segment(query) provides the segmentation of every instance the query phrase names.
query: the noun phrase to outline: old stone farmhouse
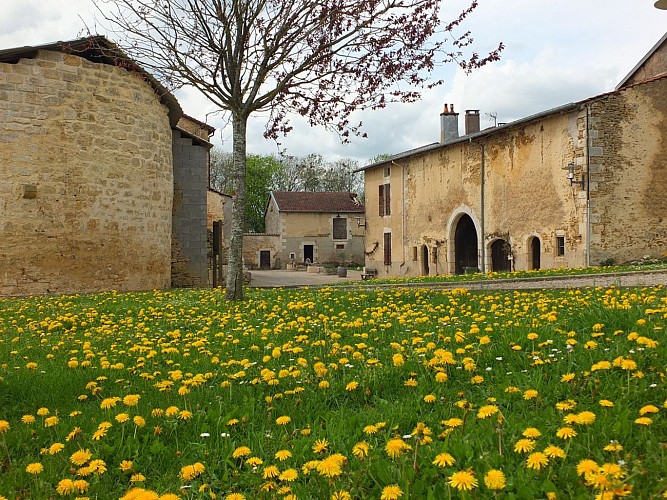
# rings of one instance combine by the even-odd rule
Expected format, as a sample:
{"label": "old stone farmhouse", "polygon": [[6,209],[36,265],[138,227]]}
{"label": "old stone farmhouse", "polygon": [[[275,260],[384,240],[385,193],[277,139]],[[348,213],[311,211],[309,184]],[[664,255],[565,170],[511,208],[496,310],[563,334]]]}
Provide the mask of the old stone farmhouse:
{"label": "old stone farmhouse", "polygon": [[0,294],[11,295],[110,290],[140,290],[205,284],[207,280],[206,241],[209,138],[214,129],[184,115],[176,99],[150,75],[102,36],[65,42],[0,50],[0,245]]}
{"label": "old stone farmhouse", "polygon": [[353,193],[343,192],[272,192],[268,202],[265,217],[266,234],[244,234],[244,259],[248,267],[263,268],[280,268],[289,263],[306,263],[334,264],[363,263],[363,228],[356,222],[364,213],[364,206]]}
{"label": "old stone farmhouse", "polygon": [[365,227],[366,265],[377,269],[380,276],[452,274],[475,270],[498,271],[595,265],[605,261],[625,262],[646,256],[661,257],[667,249],[667,36],[662,38],[619,85],[616,90],[481,131],[478,109],[465,112],[465,135],[458,136],[458,113],[447,104],[441,116],[441,141],[395,155],[389,159],[364,168],[367,207]]}

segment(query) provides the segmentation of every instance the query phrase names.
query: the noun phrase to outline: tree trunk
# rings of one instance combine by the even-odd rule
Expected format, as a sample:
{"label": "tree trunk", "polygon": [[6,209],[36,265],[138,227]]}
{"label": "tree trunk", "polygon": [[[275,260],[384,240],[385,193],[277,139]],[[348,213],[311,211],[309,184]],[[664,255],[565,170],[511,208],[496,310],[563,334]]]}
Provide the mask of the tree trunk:
{"label": "tree trunk", "polygon": [[228,259],[228,270],[226,282],[226,300],[243,300],[243,239],[244,217],[246,198],[246,139],[247,117],[234,115],[232,119],[233,133],[233,164],[231,173],[235,192],[233,196],[231,238]]}

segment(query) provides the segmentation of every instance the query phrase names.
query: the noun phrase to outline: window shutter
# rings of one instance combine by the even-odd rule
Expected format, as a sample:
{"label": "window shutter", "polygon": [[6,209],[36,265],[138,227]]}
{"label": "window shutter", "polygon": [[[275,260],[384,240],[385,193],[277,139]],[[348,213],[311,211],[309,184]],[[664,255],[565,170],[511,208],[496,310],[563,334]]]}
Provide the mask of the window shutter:
{"label": "window shutter", "polygon": [[391,207],[390,184],[385,184],[385,215],[391,215]]}
{"label": "window shutter", "polygon": [[384,264],[387,265],[391,265],[392,260],[391,251],[391,233],[384,233]]}
{"label": "window shutter", "polygon": [[384,185],[380,185],[379,188],[379,216],[382,216],[381,217],[385,215],[385,209],[384,211],[385,206],[384,193]]}

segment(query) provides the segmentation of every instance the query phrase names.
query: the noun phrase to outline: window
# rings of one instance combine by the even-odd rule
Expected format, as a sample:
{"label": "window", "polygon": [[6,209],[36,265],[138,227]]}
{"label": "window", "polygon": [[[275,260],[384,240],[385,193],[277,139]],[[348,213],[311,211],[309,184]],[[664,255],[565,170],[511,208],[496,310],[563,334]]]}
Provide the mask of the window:
{"label": "window", "polygon": [[559,256],[564,256],[565,254],[565,237],[563,236],[557,236],[556,239],[556,255]]}
{"label": "window", "polygon": [[345,244],[336,244],[335,247],[336,250],[344,250],[345,248]]}
{"label": "window", "polygon": [[413,256],[412,260],[416,262],[417,260],[418,262],[418,246],[417,248],[416,246],[412,248]]}
{"label": "window", "polygon": [[390,184],[388,183],[379,186],[379,216],[387,216],[391,214],[390,205],[391,202],[390,197]]}
{"label": "window", "polygon": [[437,263],[438,259],[438,249],[437,247],[433,247],[432,250],[432,259],[433,263]]}
{"label": "window", "polygon": [[392,261],[391,250],[391,233],[384,233],[384,265],[391,265]]}
{"label": "window", "polygon": [[391,167],[390,166],[386,166],[385,168],[384,166],[384,177],[389,179],[391,171]]}
{"label": "window", "polygon": [[333,240],[343,240],[347,239],[347,218],[338,216],[333,219]]}

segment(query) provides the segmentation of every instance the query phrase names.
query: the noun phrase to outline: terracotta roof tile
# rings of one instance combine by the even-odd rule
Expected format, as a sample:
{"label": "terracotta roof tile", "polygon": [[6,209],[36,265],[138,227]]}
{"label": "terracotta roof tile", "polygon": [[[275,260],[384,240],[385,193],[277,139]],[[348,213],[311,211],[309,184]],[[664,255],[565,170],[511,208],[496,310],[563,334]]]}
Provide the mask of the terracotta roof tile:
{"label": "terracotta roof tile", "polygon": [[360,213],[364,213],[364,206],[358,199],[354,193],[344,192],[273,192],[272,195],[275,200],[280,212],[321,212]]}

